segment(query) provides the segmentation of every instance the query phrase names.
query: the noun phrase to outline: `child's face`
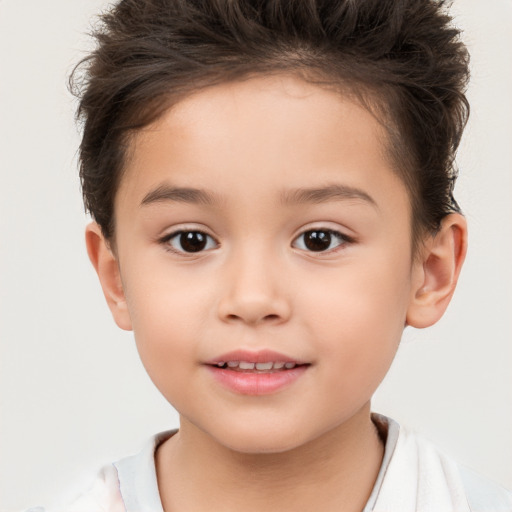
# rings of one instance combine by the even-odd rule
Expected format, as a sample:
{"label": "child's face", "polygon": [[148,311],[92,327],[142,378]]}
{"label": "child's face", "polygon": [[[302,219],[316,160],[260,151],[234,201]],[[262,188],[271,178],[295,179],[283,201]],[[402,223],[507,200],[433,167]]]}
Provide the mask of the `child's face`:
{"label": "child's face", "polygon": [[[396,352],[414,293],[421,278],[421,265],[413,262],[411,244],[411,218],[408,194],[385,154],[383,129],[367,110],[337,94],[291,77],[273,77],[221,85],[200,92],[179,103],[161,119],[137,135],[116,200],[116,246],[127,309],[115,315],[120,326],[133,329],[142,360],[153,381],[190,428],[198,428],[226,446],[248,452],[284,451],[303,444],[341,426],[367,407],[373,393],[385,375]],[[226,360],[267,363],[297,362],[303,365],[292,369],[254,370],[247,372],[214,366]]]}

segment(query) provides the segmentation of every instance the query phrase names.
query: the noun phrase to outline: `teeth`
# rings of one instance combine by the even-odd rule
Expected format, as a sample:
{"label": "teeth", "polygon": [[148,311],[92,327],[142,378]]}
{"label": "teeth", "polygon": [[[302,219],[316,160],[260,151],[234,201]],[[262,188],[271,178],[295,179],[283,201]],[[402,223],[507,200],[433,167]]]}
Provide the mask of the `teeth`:
{"label": "teeth", "polygon": [[253,370],[255,369],[260,371],[279,370],[284,368],[287,369],[292,369],[296,367],[298,363],[290,362],[259,362],[257,363],[245,361],[220,361],[214,364],[217,366],[223,368],[227,367],[233,369],[237,368],[241,370]]}
{"label": "teeth", "polygon": [[257,370],[271,370],[274,364],[275,363],[269,362],[265,363],[256,363],[256,365],[255,365]]}

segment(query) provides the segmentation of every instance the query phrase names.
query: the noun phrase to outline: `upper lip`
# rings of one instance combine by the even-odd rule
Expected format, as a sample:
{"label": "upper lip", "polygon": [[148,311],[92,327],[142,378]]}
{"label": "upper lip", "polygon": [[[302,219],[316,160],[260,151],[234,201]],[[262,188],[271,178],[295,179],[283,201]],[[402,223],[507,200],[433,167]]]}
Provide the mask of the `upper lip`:
{"label": "upper lip", "polygon": [[236,361],[240,361],[256,363],[277,362],[303,364],[307,362],[270,350],[264,350],[252,351],[243,349],[239,349],[222,354],[206,362],[205,364],[215,365],[221,362]]}

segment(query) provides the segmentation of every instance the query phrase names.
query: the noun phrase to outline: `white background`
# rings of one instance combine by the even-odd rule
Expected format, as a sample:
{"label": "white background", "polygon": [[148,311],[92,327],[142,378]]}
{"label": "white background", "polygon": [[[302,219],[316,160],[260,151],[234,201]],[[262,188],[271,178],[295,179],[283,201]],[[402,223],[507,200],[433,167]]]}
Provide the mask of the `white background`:
{"label": "white background", "polygon": [[[76,150],[80,140],[73,119],[74,102],[66,89],[66,77],[89,44],[86,35],[91,17],[107,4],[104,0],[0,0],[0,375],[1,381],[0,510],[13,510],[47,502],[67,489],[72,492],[88,481],[100,465],[137,450],[154,432],[177,426],[177,415],[151,384],[139,362],[131,335],[117,329],[111,320],[95,276],[87,260],[82,236],[85,224],[76,169]],[[512,119],[512,0],[456,0],[453,12],[472,53],[473,78],[469,94],[473,114],[459,154],[460,177],[456,194],[467,216],[470,230],[470,253],[454,300],[441,324],[426,331],[408,331],[392,369],[375,399],[373,407],[424,433],[458,460],[512,488]]]}

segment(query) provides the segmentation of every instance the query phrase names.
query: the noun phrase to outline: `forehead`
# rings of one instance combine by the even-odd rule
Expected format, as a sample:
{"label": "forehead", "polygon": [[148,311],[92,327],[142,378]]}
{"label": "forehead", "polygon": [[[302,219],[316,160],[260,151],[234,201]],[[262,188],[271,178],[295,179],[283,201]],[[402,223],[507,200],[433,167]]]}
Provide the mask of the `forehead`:
{"label": "forehead", "polygon": [[386,135],[382,126],[371,113],[352,98],[289,75],[256,78],[213,86],[193,94],[176,104],[155,122],[132,137],[130,154],[118,195],[119,200],[126,198],[140,203],[149,192],[167,181],[182,187],[204,188],[218,191],[220,196],[238,193],[238,197],[263,197],[269,200],[272,195],[282,195],[285,188],[312,187],[341,179],[346,186],[359,187],[362,181],[371,188],[385,190],[384,180],[397,180],[386,150]]}

